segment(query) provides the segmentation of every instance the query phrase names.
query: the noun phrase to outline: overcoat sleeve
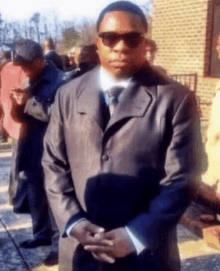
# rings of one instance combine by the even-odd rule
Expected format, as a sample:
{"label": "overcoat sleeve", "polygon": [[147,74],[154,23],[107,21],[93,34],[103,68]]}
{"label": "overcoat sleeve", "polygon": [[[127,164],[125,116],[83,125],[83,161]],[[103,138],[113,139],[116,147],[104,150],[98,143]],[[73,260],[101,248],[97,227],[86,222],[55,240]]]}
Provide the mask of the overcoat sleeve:
{"label": "overcoat sleeve", "polygon": [[48,197],[48,199],[58,226],[61,233],[65,232],[65,227],[67,222],[75,215],[78,217],[81,212],[81,209],[77,200],[75,194],[72,178],[66,152],[66,147],[64,137],[62,114],[62,111],[60,105],[60,91],[58,90],[52,112],[49,124],[44,140],[44,153],[42,161],[43,166],[45,175],[45,187]]}
{"label": "overcoat sleeve", "polygon": [[23,112],[43,122],[48,122],[51,113],[52,103],[53,102],[52,99],[48,99],[45,101],[37,100],[36,97],[31,97],[27,102]]}
{"label": "overcoat sleeve", "polygon": [[40,121],[45,122],[49,122],[50,115],[51,113],[51,109],[53,105],[53,100],[41,101],[37,101],[35,97],[30,97],[32,98],[29,98],[26,104],[27,105],[17,105],[16,102],[12,101],[12,107],[11,114],[13,119],[18,122],[21,123],[27,120],[30,116]]}
{"label": "overcoat sleeve", "polygon": [[172,122],[172,137],[166,153],[165,166],[165,176],[160,182],[159,191],[157,195],[150,200],[149,209],[145,212],[141,213],[132,220],[127,226],[132,232],[145,246],[148,250],[155,251],[158,247],[161,244],[169,237],[167,233],[171,231],[176,225],[181,216],[186,209],[196,189],[195,181],[198,179],[198,173],[201,167],[200,158],[202,147],[200,132],[200,128],[196,106],[195,96],[190,93],[182,101],[173,115]]}
{"label": "overcoat sleeve", "polygon": [[[52,108],[53,106],[54,98],[58,88],[64,83],[64,73],[60,71],[55,70],[55,68],[53,68],[48,71],[48,67],[46,70],[48,74],[47,75],[48,79],[43,78],[35,87],[33,87],[35,94],[30,96],[30,97],[27,102],[24,109],[24,113],[28,114],[30,116],[43,122],[49,122],[50,117]],[[36,91],[35,89],[37,89],[37,93]]]}

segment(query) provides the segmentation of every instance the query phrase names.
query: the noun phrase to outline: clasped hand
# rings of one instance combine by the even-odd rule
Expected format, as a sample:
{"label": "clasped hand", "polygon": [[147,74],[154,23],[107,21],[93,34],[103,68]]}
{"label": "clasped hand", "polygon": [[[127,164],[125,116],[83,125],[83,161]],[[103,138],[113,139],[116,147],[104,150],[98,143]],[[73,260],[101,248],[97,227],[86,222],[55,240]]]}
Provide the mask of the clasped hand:
{"label": "clasped hand", "polygon": [[105,262],[110,263],[114,263],[117,258],[121,258],[125,257],[134,251],[135,249],[131,240],[125,228],[119,228],[105,233],[105,229],[96,225],[85,219],[76,224],[71,231],[70,235],[75,237],[84,247],[85,250],[90,251],[95,259]]}

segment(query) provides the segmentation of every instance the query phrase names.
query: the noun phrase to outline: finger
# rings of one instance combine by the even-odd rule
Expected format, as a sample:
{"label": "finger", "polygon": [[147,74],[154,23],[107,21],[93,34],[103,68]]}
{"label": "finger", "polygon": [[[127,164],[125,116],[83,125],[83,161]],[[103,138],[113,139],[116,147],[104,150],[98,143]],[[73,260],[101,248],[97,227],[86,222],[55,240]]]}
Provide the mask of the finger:
{"label": "finger", "polygon": [[103,235],[103,239],[115,239],[115,233],[110,231],[111,232],[105,232]]}
{"label": "finger", "polygon": [[115,258],[112,257],[104,253],[92,253],[93,257],[98,260],[101,261],[106,262],[111,264],[115,263]]}
{"label": "finger", "polygon": [[94,238],[98,241],[102,241],[103,243],[103,244],[111,246],[115,245],[113,244],[115,243],[111,240],[108,240],[104,238],[104,234],[102,233],[98,233],[94,235]]}
{"label": "finger", "polygon": [[96,233],[102,233],[106,230],[104,228],[97,226],[91,223],[89,223],[86,228],[86,230],[90,231],[95,234]]}
{"label": "finger", "polygon": [[96,237],[91,236],[87,236],[85,240],[84,241],[84,245],[90,245],[105,246],[114,246],[114,242],[113,241],[104,239],[105,240],[101,239],[101,240],[94,238]]}
{"label": "finger", "polygon": [[112,257],[111,257],[108,255],[104,253],[99,253],[100,257],[103,261],[107,261],[106,262],[111,264],[115,263],[115,259]]}
{"label": "finger", "polygon": [[114,247],[110,246],[106,246],[94,245],[85,245],[84,249],[94,253],[99,252],[109,253],[114,251]]}
{"label": "finger", "polygon": [[94,236],[95,239],[100,240],[104,239],[104,234],[102,233],[96,233]]}
{"label": "finger", "polygon": [[115,262],[115,258],[112,257],[104,253],[92,253],[93,257],[98,260],[100,261],[104,261],[109,263],[113,263]]}
{"label": "finger", "polygon": [[104,240],[99,241],[102,242],[100,243],[106,246],[112,246],[110,247],[114,246],[114,242],[112,240],[108,240],[104,239]]}

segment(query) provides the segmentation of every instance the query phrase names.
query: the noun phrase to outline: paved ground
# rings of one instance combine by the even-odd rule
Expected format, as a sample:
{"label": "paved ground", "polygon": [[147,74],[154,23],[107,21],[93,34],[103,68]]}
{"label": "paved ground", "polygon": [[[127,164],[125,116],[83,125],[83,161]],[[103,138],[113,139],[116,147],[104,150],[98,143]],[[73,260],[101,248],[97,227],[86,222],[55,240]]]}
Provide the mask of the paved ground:
{"label": "paved ground", "polygon": [[34,249],[23,249],[19,247],[19,242],[20,242],[26,239],[32,238],[31,221],[29,215],[20,215],[13,213],[12,208],[8,203],[8,184],[10,167],[11,153],[0,153],[0,271],[20,271],[33,270],[38,271],[51,270],[56,271],[58,270],[57,266],[50,268],[46,267],[42,265],[43,260],[44,260],[49,252],[49,247],[45,247]]}
{"label": "paved ground", "polygon": [[[8,183],[10,167],[11,153],[0,153],[0,271],[27,271],[31,270],[36,271],[57,271],[59,267],[55,266],[49,268],[41,264],[49,252],[49,248],[48,247],[33,249],[23,249],[19,247],[19,242],[32,237],[31,226],[31,221],[29,215],[17,215],[12,212],[12,208],[8,203]],[[204,241],[193,234],[187,229],[180,225],[178,227],[178,241],[182,262],[182,271],[220,271],[220,251],[208,247]]]}

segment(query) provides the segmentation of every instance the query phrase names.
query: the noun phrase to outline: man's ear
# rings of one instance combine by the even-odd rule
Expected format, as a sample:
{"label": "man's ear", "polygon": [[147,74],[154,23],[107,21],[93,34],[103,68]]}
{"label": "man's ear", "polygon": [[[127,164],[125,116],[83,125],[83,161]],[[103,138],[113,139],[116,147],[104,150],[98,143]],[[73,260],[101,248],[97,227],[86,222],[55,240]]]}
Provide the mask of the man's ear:
{"label": "man's ear", "polygon": [[146,48],[148,44],[147,39],[148,38],[144,38],[144,44]]}
{"label": "man's ear", "polygon": [[96,50],[97,54],[99,54],[99,49],[98,51],[99,45],[100,40],[98,36],[99,35],[96,35],[95,40],[95,44],[97,49]]}

